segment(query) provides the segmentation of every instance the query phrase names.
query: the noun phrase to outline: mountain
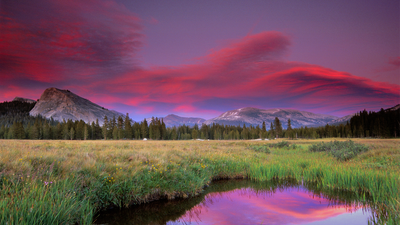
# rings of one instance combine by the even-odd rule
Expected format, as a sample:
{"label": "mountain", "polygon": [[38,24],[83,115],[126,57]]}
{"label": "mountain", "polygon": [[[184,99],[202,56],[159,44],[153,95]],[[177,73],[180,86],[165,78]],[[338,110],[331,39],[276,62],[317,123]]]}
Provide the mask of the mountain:
{"label": "mountain", "polygon": [[269,110],[247,107],[226,112],[222,114],[218,117],[205,121],[205,124],[209,125],[210,124],[215,123],[227,125],[241,125],[246,124],[246,126],[251,125],[255,126],[259,125],[261,126],[264,120],[266,123],[266,128],[269,129],[270,127],[270,123],[274,121],[275,117],[278,117],[282,124],[282,126],[285,130],[287,127],[287,123],[288,119],[291,119],[291,123],[293,128],[298,128],[302,126],[324,126],[329,122],[333,120],[338,119],[338,117],[328,115],[316,114],[309,112],[302,111],[290,109],[267,109]]}
{"label": "mountain", "polygon": [[399,109],[400,108],[400,104],[398,104],[395,106],[384,110],[387,111],[394,111]]}
{"label": "mountain", "polygon": [[[198,124],[199,128],[205,121],[205,119],[200,118],[186,117],[182,117],[172,114],[170,114],[163,118],[162,118],[166,126],[166,127],[170,127],[177,126],[185,124],[185,125],[193,127],[196,124]],[[149,119],[146,119],[149,124],[152,120],[151,118],[147,118]]]}
{"label": "mountain", "polygon": [[350,121],[351,118],[357,114],[351,114],[343,117],[341,117],[339,118],[331,121],[330,123],[329,121],[329,125],[336,125],[345,124],[349,121]]}
{"label": "mountain", "polygon": [[123,114],[115,111],[106,109],[92,102],[73,93],[68,90],[62,90],[55,88],[47,88],[43,93],[33,109],[29,112],[31,116],[41,115],[47,118],[51,117],[55,120],[61,121],[70,119],[74,121],[78,120],[82,120],[88,123],[95,122],[97,118],[102,126],[105,114],[110,119],[114,117],[123,116]]}
{"label": "mountain", "polygon": [[23,98],[19,97],[15,97],[13,100],[13,101],[17,101],[27,103],[36,103],[36,101],[31,99]]}

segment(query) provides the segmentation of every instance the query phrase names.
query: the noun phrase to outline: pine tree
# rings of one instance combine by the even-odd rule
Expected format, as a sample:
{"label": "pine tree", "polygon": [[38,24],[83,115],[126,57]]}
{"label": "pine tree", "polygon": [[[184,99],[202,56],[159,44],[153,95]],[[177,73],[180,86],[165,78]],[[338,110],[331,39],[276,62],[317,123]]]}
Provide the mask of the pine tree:
{"label": "pine tree", "polygon": [[270,139],[274,139],[275,137],[275,131],[272,121],[270,125],[269,135]]}
{"label": "pine tree", "polygon": [[279,136],[282,136],[282,131],[283,131],[281,123],[277,117],[275,117],[274,121],[274,125],[275,129],[276,137],[279,138]]}
{"label": "pine tree", "polygon": [[109,125],[108,122],[109,124],[107,116],[105,114],[104,121],[102,131],[104,139],[105,140],[107,140],[108,133],[108,129]]}
{"label": "pine tree", "polygon": [[293,139],[293,130],[291,125],[291,121],[292,120],[288,119],[288,124],[286,132],[286,136],[290,139]]}
{"label": "pine tree", "polygon": [[75,131],[73,127],[72,127],[70,131],[70,139],[73,140],[75,136]]}
{"label": "pine tree", "polygon": [[131,121],[129,117],[129,115],[127,112],[126,114],[124,127],[125,129],[125,133],[124,131],[125,136],[124,137],[129,140],[131,140],[133,136],[132,134],[132,130]]}
{"label": "pine tree", "polygon": [[75,132],[76,130],[76,139],[78,140],[82,140],[84,137],[84,130],[85,122],[83,120],[79,120],[81,121],[77,122],[75,128],[76,128]]}
{"label": "pine tree", "polygon": [[122,117],[120,115],[117,120],[118,135],[118,139],[123,139],[124,137],[124,122]]}
{"label": "pine tree", "polygon": [[161,122],[162,120],[161,125],[161,132],[162,130],[161,134],[162,133],[161,135],[163,140],[167,140],[167,131],[166,126],[162,118]]}
{"label": "pine tree", "polygon": [[94,128],[94,138],[92,139],[100,139],[104,138],[102,131],[102,128],[100,127],[98,119],[96,119],[96,122]]}
{"label": "pine tree", "polygon": [[44,124],[43,133],[43,139],[50,139],[50,127],[48,123],[46,123]]}
{"label": "pine tree", "polygon": [[262,128],[261,133],[262,131],[261,138],[264,140],[266,137],[266,133],[267,135],[266,128],[266,124],[264,120],[262,124]]}
{"label": "pine tree", "polygon": [[171,139],[173,140],[177,140],[178,138],[176,127],[173,127],[171,131]]}
{"label": "pine tree", "polygon": [[115,126],[112,132],[113,138],[113,140],[117,140],[118,138],[118,130],[119,130],[117,126]]}
{"label": "pine tree", "polygon": [[64,140],[68,140],[70,136],[70,129],[69,131],[67,123],[65,123],[63,124],[63,128],[62,135]]}
{"label": "pine tree", "polygon": [[198,137],[198,131],[195,129],[193,129],[192,132],[192,137],[195,141]]}
{"label": "pine tree", "polygon": [[88,125],[85,124],[84,129],[84,140],[88,140],[87,139],[89,135],[88,129]]}
{"label": "pine tree", "polygon": [[291,121],[292,120],[288,119],[288,123],[287,130],[290,131],[292,130]]}
{"label": "pine tree", "polygon": [[146,119],[144,119],[144,120],[141,124],[141,136],[143,139],[149,137],[147,136],[148,134],[148,125]]}

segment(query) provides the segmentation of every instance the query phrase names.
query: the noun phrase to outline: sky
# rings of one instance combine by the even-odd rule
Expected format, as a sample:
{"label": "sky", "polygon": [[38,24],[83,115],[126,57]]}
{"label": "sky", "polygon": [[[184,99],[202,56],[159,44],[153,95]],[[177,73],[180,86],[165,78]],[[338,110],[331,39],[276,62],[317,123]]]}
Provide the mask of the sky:
{"label": "sky", "polygon": [[246,107],[253,107],[265,109],[279,108],[294,109],[341,117],[364,109],[373,111],[394,106],[400,102],[400,2],[396,0],[310,1],[272,1],[224,1],[216,0],[192,1],[70,0],[39,0],[33,1],[11,0],[0,0],[0,102],[11,101],[15,96],[38,99],[45,89],[51,87],[67,89],[104,107],[129,114],[132,119],[139,120],[153,116],[164,116],[171,114],[209,119],[218,116],[226,111]]}

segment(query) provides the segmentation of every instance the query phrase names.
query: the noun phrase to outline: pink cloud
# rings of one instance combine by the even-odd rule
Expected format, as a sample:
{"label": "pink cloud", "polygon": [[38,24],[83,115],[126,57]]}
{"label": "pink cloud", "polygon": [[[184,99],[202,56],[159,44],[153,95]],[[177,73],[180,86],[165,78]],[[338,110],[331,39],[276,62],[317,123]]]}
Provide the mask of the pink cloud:
{"label": "pink cloud", "polygon": [[390,65],[393,65],[397,67],[400,67],[400,57],[394,57],[390,59],[389,62]]}
{"label": "pink cloud", "polygon": [[151,24],[157,24],[160,22],[158,20],[153,17],[152,16],[149,22]]}
{"label": "pink cloud", "polygon": [[[350,114],[362,109],[389,107],[399,103],[399,86],[374,81],[331,69],[299,62],[288,62],[283,59],[291,44],[291,38],[280,32],[264,32],[248,35],[217,50],[213,49],[194,64],[171,67],[155,67],[146,69],[137,64],[136,58],[144,37],[142,23],[140,19],[121,4],[111,1],[68,1],[64,0],[50,1],[43,0],[29,3],[21,7],[10,4],[0,9],[0,89],[0,100],[7,100],[14,95],[24,96],[37,93],[37,99],[46,87],[68,88],[100,105],[124,104],[133,108],[139,113],[170,112],[190,114],[196,116],[218,114],[229,109],[250,106],[265,108],[295,108],[308,111],[340,115]],[[42,7],[40,18],[31,7]],[[394,66],[398,65],[398,57],[389,62]]]}
{"label": "pink cloud", "polygon": [[[142,29],[139,19],[122,5],[109,1],[47,1],[43,0],[21,6],[7,5],[0,10],[0,50],[1,79],[18,82],[16,79],[28,79],[49,84],[70,82],[74,79],[82,80],[86,77],[100,79],[104,78],[104,72],[114,66],[124,69],[132,67],[126,62],[126,58],[132,58],[141,45]],[[44,7],[41,12],[40,18],[35,20],[28,19],[36,16],[37,11],[28,8]]]}
{"label": "pink cloud", "polygon": [[[157,67],[146,70],[142,69],[126,73],[121,79],[113,80],[108,91],[126,93],[126,99],[135,99],[136,106],[151,102],[163,102],[171,105],[174,112],[199,112],[202,108],[195,107],[197,103],[215,98],[228,99],[235,99],[244,106],[248,102],[263,108],[271,107],[278,102],[284,102],[291,108],[296,108],[306,110],[311,108],[320,112],[327,113],[338,111],[343,115],[362,109],[360,107],[373,107],[377,108],[399,104],[399,86],[379,82],[326,68],[320,66],[297,62],[287,62],[279,59],[280,55],[285,52],[287,47],[290,42],[285,35],[275,32],[264,32],[260,34],[251,35],[218,51],[215,51],[204,57],[205,61],[201,63],[176,67]],[[129,93],[138,97],[129,98]],[[116,85],[119,89],[112,89]],[[215,110],[211,106],[208,110]],[[258,99],[255,103],[252,99]],[[260,49],[255,48],[260,45]]]}
{"label": "pink cloud", "polygon": [[182,112],[186,113],[188,112],[192,112],[196,110],[197,109],[192,106],[188,105],[180,105],[173,109],[173,111],[178,112]]}

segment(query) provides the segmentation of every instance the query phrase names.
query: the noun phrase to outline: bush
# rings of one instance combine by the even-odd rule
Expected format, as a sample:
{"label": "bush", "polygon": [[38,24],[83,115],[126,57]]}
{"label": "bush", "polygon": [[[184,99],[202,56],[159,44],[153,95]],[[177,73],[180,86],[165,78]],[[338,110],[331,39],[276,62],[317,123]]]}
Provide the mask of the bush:
{"label": "bush", "polygon": [[250,148],[256,151],[257,152],[262,152],[268,154],[270,153],[270,150],[267,146],[263,145],[261,146],[251,146]]}
{"label": "bush", "polygon": [[369,147],[366,146],[361,144],[354,143],[353,141],[349,140],[350,141],[341,142],[337,141],[326,143],[323,142],[315,144],[311,146],[310,146],[309,150],[313,152],[321,152],[325,151],[330,153],[331,154],[339,160],[345,161],[350,159],[354,157],[360,153],[365,152],[369,150]]}
{"label": "bush", "polygon": [[282,141],[277,143],[267,145],[272,148],[281,148],[288,147],[290,146],[288,142],[286,141]]}
{"label": "bush", "polygon": [[292,150],[299,148],[301,148],[301,146],[295,144],[291,144],[290,146],[289,142],[285,141],[283,141],[273,144],[272,143],[266,146],[269,146],[271,148],[277,148],[282,149],[280,148],[290,149],[294,149]]}

